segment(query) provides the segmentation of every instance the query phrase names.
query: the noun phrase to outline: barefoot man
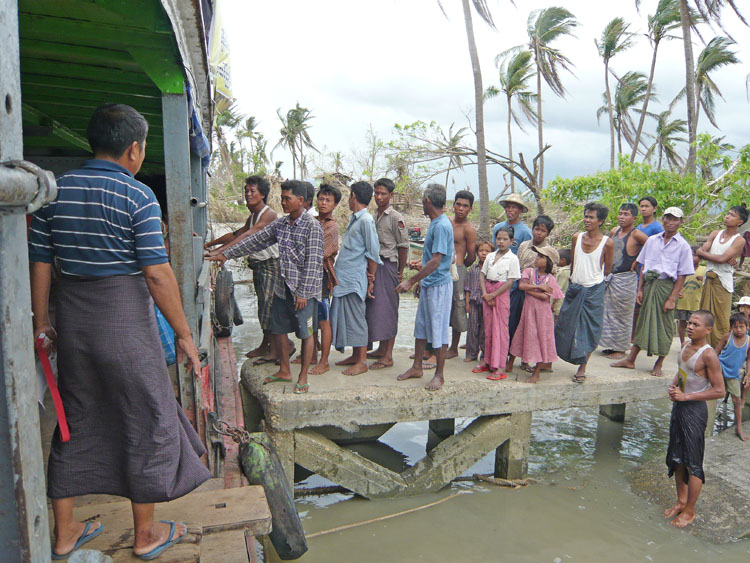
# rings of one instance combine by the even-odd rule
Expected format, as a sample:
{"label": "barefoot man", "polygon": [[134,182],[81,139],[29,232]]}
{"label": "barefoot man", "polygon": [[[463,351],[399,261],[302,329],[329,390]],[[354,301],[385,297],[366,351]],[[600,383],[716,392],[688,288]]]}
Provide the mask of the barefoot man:
{"label": "barefoot man", "polygon": [[366,315],[370,343],[379,342],[378,349],[367,356],[376,360],[368,368],[376,370],[392,366],[393,360],[392,354],[398,327],[399,294],[394,291],[403,278],[403,271],[406,264],[409,248],[409,241],[403,216],[390,205],[396,185],[389,178],[382,178],[376,181],[374,188],[374,197],[377,208],[375,220],[382,264],[377,269],[374,280],[373,299],[366,301]]}
{"label": "barefoot man", "polygon": [[379,242],[374,220],[367,209],[373,195],[373,188],[369,183],[362,181],[352,184],[348,203],[351,213],[342,244],[335,266],[335,271],[338,283],[333,289],[333,300],[331,308],[331,321],[333,346],[340,351],[349,346],[353,348],[351,357],[335,363],[339,366],[350,366],[341,373],[345,375],[357,375],[367,372],[366,353],[368,341],[368,329],[366,317],[366,299],[372,299],[374,282],[377,268],[381,264]]}
{"label": "barefoot man", "polygon": [[281,202],[283,211],[287,214],[264,228],[220,252],[211,253],[207,258],[223,264],[227,259],[239,257],[278,244],[280,273],[274,288],[274,297],[271,312],[271,332],[279,355],[280,369],[265,379],[264,384],[275,382],[292,382],[288,333],[293,332],[302,342],[302,362],[294,393],[306,393],[309,389],[307,378],[313,351],[314,322],[317,318],[317,308],[321,295],[321,280],[323,276],[323,231],[319,221],[305,211],[304,203],[308,190],[302,181],[288,180],[281,184]]}
{"label": "barefoot man", "polygon": [[598,344],[610,359],[622,359],[630,348],[634,313],[638,284],[638,277],[635,269],[636,259],[648,237],[645,233],[635,228],[635,221],[638,215],[638,209],[634,203],[621,204],[618,214],[618,227],[610,231],[610,237],[614,244],[614,256],[612,274],[606,279],[602,336]]}
{"label": "barefoot man", "polygon": [[425,388],[431,391],[440,389],[444,382],[443,373],[446,351],[450,338],[450,305],[452,301],[453,285],[450,270],[454,252],[453,237],[453,229],[450,221],[443,213],[446,197],[445,188],[438,184],[430,184],[425,189],[422,201],[423,211],[431,220],[425,239],[421,265],[410,263],[410,267],[420,270],[408,280],[401,282],[395,290],[401,294],[410,291],[415,284],[421,283],[421,288],[414,330],[415,344],[415,353],[412,367],[396,378],[401,381],[411,378],[421,378],[423,374],[422,362],[427,341],[431,343],[436,355],[436,368],[435,375]]}
{"label": "barefoot man", "polygon": [[476,249],[477,231],[467,218],[472,209],[474,198],[473,194],[466,190],[461,190],[456,193],[454,201],[454,216],[451,220],[453,226],[455,258],[459,279],[453,282],[453,298],[451,311],[450,324],[452,331],[452,338],[451,345],[446,354],[446,359],[450,359],[458,356],[458,348],[461,334],[467,330],[468,324],[466,309],[465,286],[468,272],[467,268],[476,260]]}
{"label": "barefoot man", "polygon": [[642,268],[636,301],[641,307],[637,322],[634,341],[628,356],[610,366],[634,369],[635,360],[642,349],[646,349],[649,356],[654,355],[658,356],[651,374],[658,377],[662,376],[662,365],[665,357],[669,352],[674,334],[674,312],[677,297],[683,286],[686,277],[694,273],[692,252],[688,242],[677,232],[683,221],[683,211],[676,207],[669,207],[664,211],[663,222],[664,232],[651,236],[644,245],[637,259]]}
{"label": "barefoot man", "polygon": [[719,359],[706,338],[713,328],[713,314],[704,310],[699,310],[690,317],[687,328],[688,341],[678,355],[678,371],[669,388],[668,394],[673,403],[666,460],[669,477],[674,474],[677,493],[677,504],[663,512],[666,518],[673,518],[671,524],[679,528],[685,527],[695,519],[695,508],[705,477],[703,470],[703,461],[706,427],[708,415],[706,401],[723,398],[725,391]]}
{"label": "barefoot man", "polygon": [[605,288],[604,279],[611,272],[614,250],[614,245],[610,238],[601,232],[601,227],[608,215],[608,208],[600,203],[589,202],[584,207],[584,232],[574,235],[571,248],[571,267],[570,284],[567,290],[555,329],[555,338],[558,356],[565,361],[580,366],[573,378],[574,383],[584,383],[586,378],[586,366],[591,353],[596,347],[601,336]]}

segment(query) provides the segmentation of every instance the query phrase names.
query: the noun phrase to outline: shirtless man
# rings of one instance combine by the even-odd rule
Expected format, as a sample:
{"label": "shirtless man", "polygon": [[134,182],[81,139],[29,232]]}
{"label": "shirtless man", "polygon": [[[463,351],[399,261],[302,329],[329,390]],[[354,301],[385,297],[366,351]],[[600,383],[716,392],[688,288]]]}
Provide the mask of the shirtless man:
{"label": "shirtless man", "polygon": [[454,201],[454,216],[451,220],[454,234],[454,241],[455,261],[458,271],[459,279],[453,283],[453,298],[451,312],[450,325],[452,329],[452,340],[451,345],[447,352],[446,359],[450,359],[458,356],[458,347],[462,332],[467,330],[468,320],[466,315],[465,292],[465,285],[469,266],[475,261],[477,234],[476,230],[468,218],[473,206],[474,197],[472,193],[466,190],[462,190],[456,193]]}
{"label": "shirtless man", "polygon": [[705,477],[702,466],[705,440],[705,432],[708,415],[706,401],[723,398],[725,391],[720,363],[716,353],[706,341],[713,327],[713,316],[709,311],[698,310],[689,318],[687,330],[689,340],[679,353],[678,371],[669,387],[668,393],[673,406],[670,422],[670,435],[666,461],[669,477],[674,474],[677,493],[677,504],[664,511],[664,517],[674,519],[670,522],[674,527],[683,528],[695,520],[695,508]]}

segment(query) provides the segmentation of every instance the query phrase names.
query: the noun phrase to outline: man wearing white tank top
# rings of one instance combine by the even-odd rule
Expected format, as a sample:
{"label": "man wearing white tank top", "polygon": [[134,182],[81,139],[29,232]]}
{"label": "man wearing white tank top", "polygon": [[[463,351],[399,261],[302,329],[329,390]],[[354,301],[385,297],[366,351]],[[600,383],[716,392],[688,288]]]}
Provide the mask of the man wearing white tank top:
{"label": "man wearing white tank top", "polygon": [[746,243],[737,230],[748,220],[748,211],[744,204],[731,208],[724,218],[725,230],[714,230],[696,254],[707,261],[706,272],[700,304],[700,308],[711,312],[715,319],[715,326],[709,337],[710,343],[714,348],[729,331],[729,318],[731,313],[732,295],[734,288],[733,277],[734,269]]}
{"label": "man wearing white tank top", "polygon": [[601,231],[601,227],[606,219],[609,211],[607,207],[599,203],[590,202],[584,206],[584,232],[574,235],[571,250],[571,270],[570,283],[563,302],[555,329],[555,339],[558,356],[566,362],[580,365],[572,381],[584,384],[586,377],[586,367],[591,352],[596,348],[601,337],[605,289],[604,278],[611,273],[614,253],[614,245],[611,239]]}

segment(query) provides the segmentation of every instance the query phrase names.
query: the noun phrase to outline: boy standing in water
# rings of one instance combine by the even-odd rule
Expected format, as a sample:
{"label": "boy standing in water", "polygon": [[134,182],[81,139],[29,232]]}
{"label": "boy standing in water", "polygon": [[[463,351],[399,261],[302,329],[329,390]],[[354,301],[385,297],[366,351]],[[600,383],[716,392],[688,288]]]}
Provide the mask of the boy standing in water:
{"label": "boy standing in water", "polygon": [[678,371],[668,391],[669,397],[673,404],[670,422],[669,441],[666,459],[669,477],[674,475],[677,493],[677,504],[663,512],[666,518],[673,518],[672,525],[679,528],[685,527],[695,519],[695,508],[705,477],[702,466],[705,442],[705,433],[708,416],[706,401],[722,398],[725,391],[718,357],[706,340],[713,327],[714,319],[710,311],[698,310],[688,320],[687,332],[689,340],[678,355]]}

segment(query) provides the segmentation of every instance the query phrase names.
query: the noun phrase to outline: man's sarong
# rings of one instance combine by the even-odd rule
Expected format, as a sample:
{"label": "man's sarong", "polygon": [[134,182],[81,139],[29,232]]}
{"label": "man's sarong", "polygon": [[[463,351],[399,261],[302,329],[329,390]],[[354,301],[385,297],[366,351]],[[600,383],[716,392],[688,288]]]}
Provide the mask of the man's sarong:
{"label": "man's sarong", "polygon": [[467,320],[465,297],[465,287],[468,271],[465,265],[457,265],[457,270],[459,279],[453,282],[453,291],[451,312],[450,321],[450,325],[453,330],[459,332],[465,332],[467,329],[468,318]]}
{"label": "man's sarong", "polygon": [[278,258],[272,258],[267,260],[261,261],[248,260],[248,264],[253,273],[253,284],[257,298],[257,309],[259,322],[262,330],[266,332],[270,330],[271,318],[271,311],[276,281],[280,275],[279,262]]}
{"label": "man's sarong", "polygon": [[[700,478],[702,482],[706,482],[703,467],[703,463],[705,440],[705,433],[708,415],[706,401],[685,401],[673,403],[670,421],[669,440],[666,458],[669,477],[673,475],[678,465],[682,465],[686,467],[690,475]],[[685,482],[689,481],[690,476],[686,475]]]}
{"label": "man's sarong", "polygon": [[630,271],[612,275],[610,279],[605,282],[604,309],[602,328],[602,336],[598,344],[605,350],[624,351],[628,350],[630,346],[632,330],[632,321],[638,286],[638,278],[636,272]]}
{"label": "man's sarong", "polygon": [[525,300],[525,292],[519,289],[519,280],[516,280],[509,291],[509,316],[508,320],[509,338],[512,341],[520,321],[523,309],[523,305]]}
{"label": "man's sarong", "polygon": [[635,330],[633,344],[646,351],[648,355],[667,356],[670,350],[674,334],[674,309],[664,313],[663,307],[674,287],[672,278],[658,279],[658,273],[650,271],[645,273],[643,293],[643,298]]}
{"label": "man's sarong", "polygon": [[158,333],[152,301],[143,276],[122,276],[81,280],[61,279],[56,286],[56,327],[58,335],[58,384],[71,434],[70,442],[61,443],[58,429],[54,432],[49,459],[48,494],[50,498],[63,498],[91,494],[107,494],[125,497],[137,503],[164,502],[183,496],[212,476],[199,457],[206,452],[175,398]]}
{"label": "man's sarong", "polygon": [[571,283],[568,288],[555,327],[555,344],[558,357],[569,363],[579,365],[587,362],[588,356],[596,348],[601,336],[605,287],[604,282],[590,287],[585,287],[579,284]]}
{"label": "man's sarong", "polygon": [[709,271],[706,275],[701,296],[700,304],[699,308],[710,311],[714,316],[714,326],[708,336],[708,342],[712,347],[716,347],[722,339],[730,330],[729,321],[731,314],[732,294],[723,287],[717,274],[714,272]]}
{"label": "man's sarong", "polygon": [[398,330],[398,318],[399,296],[394,290],[399,283],[398,276],[398,263],[383,258],[383,264],[377,267],[374,283],[374,299],[368,300],[366,304],[366,318],[370,343],[393,339],[396,335]]}
{"label": "man's sarong", "polygon": [[330,311],[330,318],[332,330],[332,341],[334,348],[340,351],[347,347],[358,347],[367,346],[368,340],[368,328],[366,318],[366,308],[364,300],[355,292],[340,296],[334,296]]}
{"label": "man's sarong", "polygon": [[[495,306],[490,306],[483,300],[485,340],[484,357],[485,361],[491,368],[504,371],[507,363],[510,340],[508,330],[508,322],[510,306],[509,290],[495,297]],[[486,291],[490,293],[496,291],[504,282],[499,282],[486,281]]]}

